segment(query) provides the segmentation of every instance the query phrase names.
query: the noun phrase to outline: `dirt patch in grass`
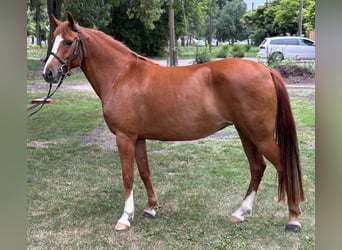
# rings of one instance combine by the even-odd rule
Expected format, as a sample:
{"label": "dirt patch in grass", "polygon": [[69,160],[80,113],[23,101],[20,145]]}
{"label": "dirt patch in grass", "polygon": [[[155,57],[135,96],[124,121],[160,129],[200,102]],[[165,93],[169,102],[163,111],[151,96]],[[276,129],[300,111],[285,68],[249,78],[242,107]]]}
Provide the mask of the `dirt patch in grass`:
{"label": "dirt patch in grass", "polygon": [[275,67],[275,68],[282,76],[287,84],[314,84],[315,82],[315,73],[304,67],[297,65],[280,65]]}

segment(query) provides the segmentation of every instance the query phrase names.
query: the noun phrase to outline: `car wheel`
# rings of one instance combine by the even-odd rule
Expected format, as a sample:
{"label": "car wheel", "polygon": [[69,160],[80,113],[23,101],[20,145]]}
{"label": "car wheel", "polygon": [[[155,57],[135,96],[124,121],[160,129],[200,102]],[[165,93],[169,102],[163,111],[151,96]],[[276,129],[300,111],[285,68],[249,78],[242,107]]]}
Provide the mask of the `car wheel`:
{"label": "car wheel", "polygon": [[280,52],[275,52],[273,53],[269,56],[268,61],[270,63],[274,63],[281,62],[284,58],[283,54]]}

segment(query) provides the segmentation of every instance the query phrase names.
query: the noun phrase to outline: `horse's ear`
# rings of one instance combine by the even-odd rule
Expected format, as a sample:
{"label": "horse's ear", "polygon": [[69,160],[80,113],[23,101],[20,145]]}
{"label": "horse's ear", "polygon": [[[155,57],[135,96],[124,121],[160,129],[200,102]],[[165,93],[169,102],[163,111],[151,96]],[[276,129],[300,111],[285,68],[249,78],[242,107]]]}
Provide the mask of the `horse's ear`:
{"label": "horse's ear", "polygon": [[76,29],[76,24],[75,26],[76,23],[71,13],[69,12],[67,12],[67,20],[68,18],[69,25],[72,29]]}
{"label": "horse's ear", "polygon": [[57,19],[52,13],[50,16],[50,17],[52,21],[53,21],[56,26],[57,26],[61,23],[63,23]]}

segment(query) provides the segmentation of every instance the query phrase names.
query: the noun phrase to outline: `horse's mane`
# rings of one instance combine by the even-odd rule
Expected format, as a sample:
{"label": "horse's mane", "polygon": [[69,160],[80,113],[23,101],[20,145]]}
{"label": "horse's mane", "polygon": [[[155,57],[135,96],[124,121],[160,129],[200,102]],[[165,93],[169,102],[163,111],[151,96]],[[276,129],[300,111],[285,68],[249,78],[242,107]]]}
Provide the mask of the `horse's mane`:
{"label": "horse's mane", "polygon": [[96,34],[96,35],[101,37],[101,39],[105,39],[107,42],[107,44],[109,44],[115,48],[115,49],[120,51],[125,54],[129,54],[132,55],[137,58],[136,59],[144,61],[149,63],[156,64],[158,64],[157,63],[148,58],[145,57],[138,54],[127,47],[126,45],[112,37],[99,30],[87,28],[86,29],[92,33]]}

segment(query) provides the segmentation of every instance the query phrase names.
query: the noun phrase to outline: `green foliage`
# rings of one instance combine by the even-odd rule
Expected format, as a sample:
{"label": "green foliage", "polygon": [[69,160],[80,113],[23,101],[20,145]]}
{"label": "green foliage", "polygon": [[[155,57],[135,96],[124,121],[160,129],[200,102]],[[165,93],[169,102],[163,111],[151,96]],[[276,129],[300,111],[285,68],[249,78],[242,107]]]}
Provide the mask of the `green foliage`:
{"label": "green foliage", "polygon": [[154,22],[155,22],[159,20],[161,15],[165,10],[163,9],[163,5],[164,1],[156,0],[129,0],[128,3],[129,3],[129,7],[127,11],[129,18],[136,18],[140,20],[148,29],[154,29],[155,27]]}
{"label": "green foliage", "polygon": [[31,0],[26,3],[28,3],[27,14],[27,35],[30,36],[34,36],[36,37],[36,41],[38,46],[42,46],[41,41],[46,41],[48,32],[47,23],[44,21],[47,19],[46,2],[47,1],[41,0]]}
{"label": "green foliage", "polygon": [[307,73],[314,74],[315,72],[315,61],[299,62],[298,60],[292,59],[285,59],[283,60],[271,60],[267,61],[267,65],[272,68],[276,68],[277,69],[278,67],[287,66],[295,68],[301,68],[303,69],[298,71],[301,73],[295,72],[291,72],[291,70],[286,70],[289,72],[286,74],[291,75],[302,75]]}
{"label": "green foliage", "polygon": [[209,7],[213,0],[174,0],[175,17],[176,37],[188,35],[198,38],[206,36],[206,30],[208,27],[208,21],[207,19],[209,15]]}
{"label": "green foliage", "polygon": [[285,0],[278,0],[278,5],[274,6],[276,15],[275,16],[273,23],[274,31],[279,34],[285,34],[289,33],[291,35],[295,35],[298,31],[298,19],[299,5],[299,1],[297,0],[291,0],[293,1]]}
{"label": "green foliage", "polygon": [[199,64],[207,62],[211,60],[211,57],[207,50],[208,49],[200,50],[199,50],[197,46],[195,57],[195,61],[194,62],[195,64]]}
{"label": "green foliage", "polygon": [[304,30],[308,32],[314,31],[315,29],[315,0],[304,0],[303,18],[303,22]]}
{"label": "green foliage", "polygon": [[228,40],[233,42],[237,40],[241,40],[245,39],[246,35],[242,26],[240,20],[246,11],[246,4],[241,0],[233,0],[229,2],[222,10],[217,21],[216,27],[217,31],[216,35],[219,40],[224,41]]}
{"label": "green foliage", "polygon": [[[298,0],[274,0],[258,7],[257,9],[248,12],[241,18],[242,25],[247,31],[249,33],[249,37],[255,41],[255,44],[260,44],[263,39],[267,36],[274,36],[283,34],[296,34],[298,31],[298,24],[299,2]],[[315,29],[315,0],[303,0],[303,32],[307,33]]]}
{"label": "green foliage", "polygon": [[112,11],[111,16],[113,17],[111,23],[103,29],[107,34],[112,34],[114,38],[124,43],[131,49],[138,53],[145,55],[152,56],[162,56],[165,52],[165,47],[167,46],[168,38],[168,16],[166,12],[162,13],[160,19],[154,23],[154,29],[147,29],[142,21],[137,18],[129,18],[127,15],[127,5],[123,4],[116,7],[112,7]]}
{"label": "green foliage", "polygon": [[233,45],[230,50],[230,53],[232,57],[235,57],[240,58],[244,57],[246,49],[247,48],[243,45],[242,45],[236,44],[238,45]]}
{"label": "green foliage", "polygon": [[97,0],[81,0],[77,1],[69,0],[63,0],[63,17],[66,11],[70,11],[80,25],[87,27],[93,28],[97,28],[101,29],[109,23],[111,19],[111,14],[110,10],[112,6],[111,1]]}
{"label": "green foliage", "polygon": [[226,58],[228,56],[229,50],[229,45],[222,45],[220,49],[216,55],[217,58]]}

